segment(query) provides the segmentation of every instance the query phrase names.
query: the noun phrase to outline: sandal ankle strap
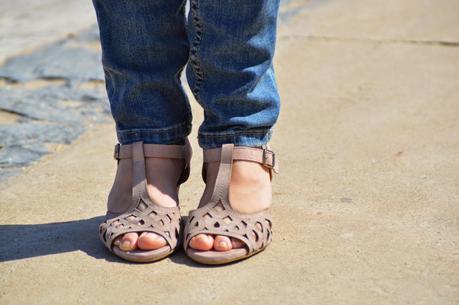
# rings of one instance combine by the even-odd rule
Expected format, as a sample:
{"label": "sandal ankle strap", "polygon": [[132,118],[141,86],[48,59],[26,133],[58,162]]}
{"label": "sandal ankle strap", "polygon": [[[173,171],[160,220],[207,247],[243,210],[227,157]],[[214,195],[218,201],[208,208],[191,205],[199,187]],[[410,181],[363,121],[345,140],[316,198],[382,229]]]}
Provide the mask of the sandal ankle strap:
{"label": "sandal ankle strap", "polygon": [[203,149],[203,158],[204,162],[201,173],[204,182],[207,182],[206,175],[207,177],[205,163],[218,161],[220,163],[211,201],[215,195],[217,197],[222,196],[227,198],[229,185],[231,178],[232,165],[234,160],[244,160],[258,163],[269,169],[270,180],[273,180],[273,172],[278,174],[278,166],[274,152],[270,149],[268,145],[263,145],[262,147],[234,146],[235,145],[230,143],[226,144],[223,144],[221,148]]}
{"label": "sandal ankle strap", "polygon": [[188,139],[186,139],[184,145],[146,144],[140,141],[131,144],[123,145],[119,144],[115,145],[115,149],[114,156],[116,160],[127,159],[132,159],[133,168],[132,169],[133,176],[132,195],[132,206],[136,206],[141,197],[148,198],[147,189],[146,190],[147,185],[145,163],[145,158],[149,157],[183,159],[185,160],[185,166],[177,184],[180,185],[188,179],[190,172],[190,161],[192,154],[192,149]]}
{"label": "sandal ankle strap", "polygon": [[[256,147],[240,146],[233,146],[232,160],[242,160],[256,162],[272,170],[276,173],[278,173],[278,164],[276,161],[276,157],[274,152],[270,150],[268,145],[264,145],[260,148]],[[204,162],[216,162],[221,160],[221,154],[222,148],[215,148],[211,149],[205,149],[203,152],[204,156],[203,157]]]}
{"label": "sandal ankle strap", "polygon": [[[184,159],[188,162],[191,158],[191,148],[187,138],[185,145],[175,145],[153,144],[147,144],[143,143],[143,153],[144,157],[169,158],[180,159]],[[118,161],[122,159],[131,159],[133,156],[133,151],[132,144],[122,145],[116,143],[114,151],[114,158]]]}

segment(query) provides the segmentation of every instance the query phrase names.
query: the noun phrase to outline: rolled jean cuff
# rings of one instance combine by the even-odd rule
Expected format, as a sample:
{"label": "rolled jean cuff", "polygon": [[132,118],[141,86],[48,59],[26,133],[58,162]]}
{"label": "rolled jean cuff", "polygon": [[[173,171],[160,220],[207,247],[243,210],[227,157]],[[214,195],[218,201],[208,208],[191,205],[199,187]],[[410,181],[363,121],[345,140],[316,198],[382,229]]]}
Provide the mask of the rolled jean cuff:
{"label": "rolled jean cuff", "polygon": [[147,144],[175,144],[182,143],[186,137],[190,134],[192,126],[191,120],[167,127],[161,128],[143,128],[129,129],[121,130],[117,128],[117,137],[120,144],[130,144],[136,142],[141,141]]}
{"label": "rolled jean cuff", "polygon": [[220,147],[224,144],[228,143],[232,143],[237,146],[249,146],[253,147],[257,146],[261,146],[268,143],[271,138],[272,134],[272,128],[268,128],[266,129],[258,129],[255,131],[237,131],[217,133],[199,133],[198,138],[199,146],[204,149],[207,149]]}

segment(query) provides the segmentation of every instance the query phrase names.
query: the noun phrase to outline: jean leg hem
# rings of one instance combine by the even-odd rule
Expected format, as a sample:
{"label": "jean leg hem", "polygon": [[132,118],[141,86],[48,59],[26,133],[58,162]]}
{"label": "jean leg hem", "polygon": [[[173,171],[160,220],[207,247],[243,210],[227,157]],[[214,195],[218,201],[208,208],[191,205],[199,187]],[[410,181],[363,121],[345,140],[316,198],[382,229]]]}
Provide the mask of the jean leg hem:
{"label": "jean leg hem", "polygon": [[259,129],[255,131],[238,131],[215,133],[199,133],[198,137],[198,141],[200,148],[207,149],[220,147],[224,144],[228,143],[232,143],[237,146],[249,146],[253,147],[257,146],[261,146],[268,143],[272,136],[273,130],[274,129],[270,128],[265,129]]}
{"label": "jean leg hem", "polygon": [[182,142],[191,132],[192,125],[191,120],[188,120],[174,125],[162,128],[143,128],[125,129],[121,130],[117,128],[117,137],[120,144],[130,144],[136,142],[141,141],[147,144],[173,144]]}

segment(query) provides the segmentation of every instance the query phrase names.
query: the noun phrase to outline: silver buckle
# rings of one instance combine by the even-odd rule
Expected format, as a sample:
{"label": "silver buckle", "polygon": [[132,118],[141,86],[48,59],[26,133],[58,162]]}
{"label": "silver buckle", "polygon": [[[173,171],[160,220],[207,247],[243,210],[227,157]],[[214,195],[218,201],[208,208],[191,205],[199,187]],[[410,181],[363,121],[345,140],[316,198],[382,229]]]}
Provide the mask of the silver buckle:
{"label": "silver buckle", "polygon": [[[263,151],[263,155],[262,157],[263,161],[263,165],[269,168],[273,168],[274,170],[276,160],[275,157],[275,153],[269,149],[268,149],[266,145],[263,145],[262,147]],[[272,164],[267,163],[268,158],[267,156],[269,152],[272,156]]]}
{"label": "silver buckle", "polygon": [[115,145],[114,156],[115,160],[119,160],[120,149],[121,145],[119,143]]}

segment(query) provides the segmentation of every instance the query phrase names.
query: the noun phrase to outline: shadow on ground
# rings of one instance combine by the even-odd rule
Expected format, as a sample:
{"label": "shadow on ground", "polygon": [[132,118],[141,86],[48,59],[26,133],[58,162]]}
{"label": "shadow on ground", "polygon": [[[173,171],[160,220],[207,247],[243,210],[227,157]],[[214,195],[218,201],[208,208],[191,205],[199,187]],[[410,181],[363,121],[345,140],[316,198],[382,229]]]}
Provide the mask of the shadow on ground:
{"label": "shadow on ground", "polygon": [[93,217],[93,218],[70,221],[40,224],[28,224],[0,225],[0,261],[9,261],[61,253],[76,251],[80,250],[95,258],[111,260],[110,256],[103,247],[98,239],[98,225],[103,220],[103,216]]}
{"label": "shadow on ground", "polygon": [[[120,259],[108,251],[99,240],[98,233],[98,226],[104,220],[104,216],[98,216],[92,218],[62,222],[39,224],[0,225],[0,262],[11,261],[76,251],[81,251],[94,258],[114,262],[131,264],[130,262]],[[168,258],[176,264],[186,265],[192,267],[204,267],[193,262],[187,258],[181,249]]]}

